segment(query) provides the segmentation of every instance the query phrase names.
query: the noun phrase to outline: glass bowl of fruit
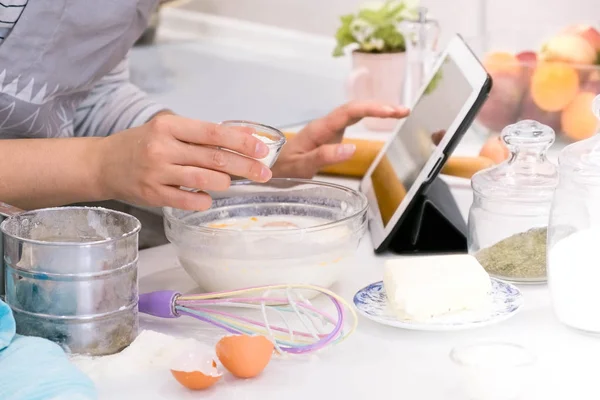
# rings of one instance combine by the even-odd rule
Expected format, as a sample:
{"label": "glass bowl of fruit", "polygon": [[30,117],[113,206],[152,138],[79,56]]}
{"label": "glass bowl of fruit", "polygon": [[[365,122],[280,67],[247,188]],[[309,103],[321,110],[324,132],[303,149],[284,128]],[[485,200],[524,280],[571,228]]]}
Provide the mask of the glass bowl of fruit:
{"label": "glass bowl of fruit", "polygon": [[588,138],[598,131],[598,121],[592,112],[592,102],[600,92],[600,31],[594,27],[582,25],[572,25],[546,40],[537,50],[531,50],[512,52],[501,50],[490,51],[482,57],[482,61],[493,80],[493,86],[488,99],[477,116],[476,127],[488,133],[497,134],[506,126],[520,120],[531,119],[549,126],[555,130],[559,142],[568,143]]}

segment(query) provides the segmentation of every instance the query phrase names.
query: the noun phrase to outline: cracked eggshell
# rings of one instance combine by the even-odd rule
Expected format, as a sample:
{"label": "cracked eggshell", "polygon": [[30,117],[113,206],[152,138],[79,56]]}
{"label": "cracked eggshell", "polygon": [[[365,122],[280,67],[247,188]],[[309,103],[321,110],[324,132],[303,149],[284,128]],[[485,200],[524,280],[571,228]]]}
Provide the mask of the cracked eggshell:
{"label": "cracked eggshell", "polygon": [[183,351],[171,360],[170,366],[171,372],[173,376],[180,384],[189,389],[194,390],[201,390],[210,387],[222,378],[222,373],[218,371],[216,362],[213,353],[209,348],[202,346],[195,346]]}

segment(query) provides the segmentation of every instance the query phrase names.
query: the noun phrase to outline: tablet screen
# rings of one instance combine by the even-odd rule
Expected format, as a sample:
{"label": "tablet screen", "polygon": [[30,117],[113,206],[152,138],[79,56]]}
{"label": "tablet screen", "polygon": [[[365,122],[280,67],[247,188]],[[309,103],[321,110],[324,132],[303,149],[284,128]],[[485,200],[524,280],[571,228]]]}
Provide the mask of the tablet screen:
{"label": "tablet screen", "polygon": [[451,57],[447,56],[423,94],[412,108],[410,116],[406,119],[384,155],[374,169],[371,175],[371,183],[384,228],[386,227],[423,168],[426,164],[446,131],[458,116],[465,103],[472,94],[474,89],[455,62]]}

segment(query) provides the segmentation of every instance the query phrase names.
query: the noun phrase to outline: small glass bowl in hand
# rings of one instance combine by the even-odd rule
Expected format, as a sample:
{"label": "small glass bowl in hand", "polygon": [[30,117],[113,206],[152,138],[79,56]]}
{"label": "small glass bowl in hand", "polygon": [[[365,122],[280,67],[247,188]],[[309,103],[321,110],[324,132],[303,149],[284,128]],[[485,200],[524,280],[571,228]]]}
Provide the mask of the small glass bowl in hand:
{"label": "small glass bowl in hand", "polygon": [[222,121],[220,125],[236,127],[246,127],[254,129],[256,131],[253,135],[263,142],[268,147],[269,151],[267,156],[259,160],[268,167],[271,168],[275,163],[286,141],[285,135],[278,129],[265,125],[248,121],[236,120]]}

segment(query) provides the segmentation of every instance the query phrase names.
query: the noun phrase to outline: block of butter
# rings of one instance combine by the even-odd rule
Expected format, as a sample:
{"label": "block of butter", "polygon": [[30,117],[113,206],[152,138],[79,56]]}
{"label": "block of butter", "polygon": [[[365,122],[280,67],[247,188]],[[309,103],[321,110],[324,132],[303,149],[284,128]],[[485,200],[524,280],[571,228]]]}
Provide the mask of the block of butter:
{"label": "block of butter", "polygon": [[488,274],[472,255],[459,255],[423,256],[387,260],[384,267],[384,276],[383,281],[389,304],[399,319],[423,322],[435,317],[466,310],[477,310],[484,309],[491,304],[490,294],[491,288],[491,282]]}

